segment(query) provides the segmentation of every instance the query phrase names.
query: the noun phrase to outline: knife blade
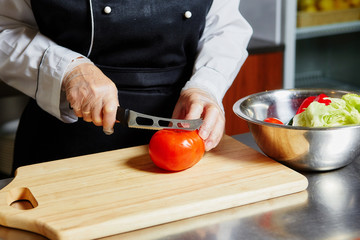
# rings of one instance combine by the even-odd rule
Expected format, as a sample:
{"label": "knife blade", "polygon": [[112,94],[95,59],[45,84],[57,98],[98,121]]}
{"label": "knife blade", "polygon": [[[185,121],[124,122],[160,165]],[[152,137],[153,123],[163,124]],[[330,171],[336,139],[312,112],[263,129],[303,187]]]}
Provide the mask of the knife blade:
{"label": "knife blade", "polygon": [[116,119],[118,121],[124,126],[132,128],[137,128],[153,130],[170,129],[178,129],[191,131],[194,130],[199,129],[203,121],[201,118],[192,120],[174,119],[159,117],[145,114],[141,113],[125,108],[119,106],[117,110]]}

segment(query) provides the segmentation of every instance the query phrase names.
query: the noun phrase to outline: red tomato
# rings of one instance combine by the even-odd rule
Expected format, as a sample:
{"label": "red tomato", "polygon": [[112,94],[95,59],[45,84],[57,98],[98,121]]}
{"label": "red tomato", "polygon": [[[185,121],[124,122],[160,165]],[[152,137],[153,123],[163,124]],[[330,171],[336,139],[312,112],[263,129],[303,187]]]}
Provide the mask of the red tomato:
{"label": "red tomato", "polygon": [[280,119],[274,118],[267,118],[263,120],[266,122],[278,124],[282,124],[284,123],[279,120]]}
{"label": "red tomato", "polygon": [[149,153],[152,161],[159,167],[166,170],[173,171],[179,171],[184,170],[191,167],[201,160],[204,154],[205,150],[205,146],[203,140],[199,136],[197,131],[175,130],[169,130],[165,129],[157,132],[153,135],[150,141],[149,146]]}

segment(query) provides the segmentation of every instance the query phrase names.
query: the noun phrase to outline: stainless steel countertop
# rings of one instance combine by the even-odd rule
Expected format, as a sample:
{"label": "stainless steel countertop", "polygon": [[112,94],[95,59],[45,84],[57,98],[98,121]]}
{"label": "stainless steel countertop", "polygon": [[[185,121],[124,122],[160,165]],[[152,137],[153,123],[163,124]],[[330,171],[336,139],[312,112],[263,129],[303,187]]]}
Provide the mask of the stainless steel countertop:
{"label": "stainless steel countertop", "polygon": [[[179,221],[132,232],[104,238],[108,240],[117,239],[140,239],[175,240],[179,239],[186,240],[219,240],[258,239],[275,240],[288,239],[311,240],[334,239],[338,240],[345,239],[360,240],[360,158],[358,160],[343,168],[334,171],[318,173],[300,172],[309,179],[309,186],[307,190],[302,192],[243,206],[204,215]],[[13,239],[26,235],[27,239],[44,239],[37,235],[17,230],[0,227],[0,239]],[[234,136],[234,138],[259,151],[251,135],[247,133]],[[11,179],[0,180],[0,189],[9,183]]]}

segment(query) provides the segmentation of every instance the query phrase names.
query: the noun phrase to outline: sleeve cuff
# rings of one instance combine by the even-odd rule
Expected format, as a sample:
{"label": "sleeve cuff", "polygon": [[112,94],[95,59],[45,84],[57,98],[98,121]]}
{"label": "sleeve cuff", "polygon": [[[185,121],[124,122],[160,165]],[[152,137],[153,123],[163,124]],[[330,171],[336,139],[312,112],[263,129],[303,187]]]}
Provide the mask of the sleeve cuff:
{"label": "sleeve cuff", "polygon": [[224,84],[225,79],[224,78],[220,73],[213,69],[206,67],[202,67],[197,71],[185,85],[182,90],[184,90],[192,88],[197,88],[207,92],[208,93],[215,99],[221,108],[222,108],[222,99],[224,96],[226,92],[227,88]]}
{"label": "sleeve cuff", "polygon": [[65,97],[61,90],[62,80],[68,65],[70,64],[72,60],[78,57],[83,57],[82,55],[60,46],[50,46],[45,52],[39,67],[38,82],[36,94],[36,100],[38,104],[41,108],[62,121],[68,123],[77,121],[77,118],[73,112],[69,107]]}

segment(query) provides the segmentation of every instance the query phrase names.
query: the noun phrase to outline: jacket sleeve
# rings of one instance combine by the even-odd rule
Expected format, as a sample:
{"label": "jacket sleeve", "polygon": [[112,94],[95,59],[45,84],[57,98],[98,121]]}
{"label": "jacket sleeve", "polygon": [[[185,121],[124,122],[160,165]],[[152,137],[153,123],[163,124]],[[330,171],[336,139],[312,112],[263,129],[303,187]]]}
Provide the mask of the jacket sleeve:
{"label": "jacket sleeve", "polygon": [[77,120],[76,116],[73,113],[66,105],[66,100],[64,95],[61,91],[61,82],[66,69],[70,62],[81,55],[58,45],[40,33],[33,15],[29,0],[18,0],[14,1],[4,0],[0,0],[0,79],[7,84],[17,89],[30,97],[35,99],[40,107],[54,116],[65,122],[73,122]]}
{"label": "jacket sleeve", "polygon": [[240,0],[214,0],[207,16],[204,32],[200,40],[198,48],[198,54],[193,71],[193,75],[183,88],[183,90],[190,88],[199,88],[206,91],[216,98],[220,107],[222,107],[222,100],[226,92],[234,80],[242,65],[245,61],[248,55],[247,46],[253,31],[251,27],[239,12]]}

